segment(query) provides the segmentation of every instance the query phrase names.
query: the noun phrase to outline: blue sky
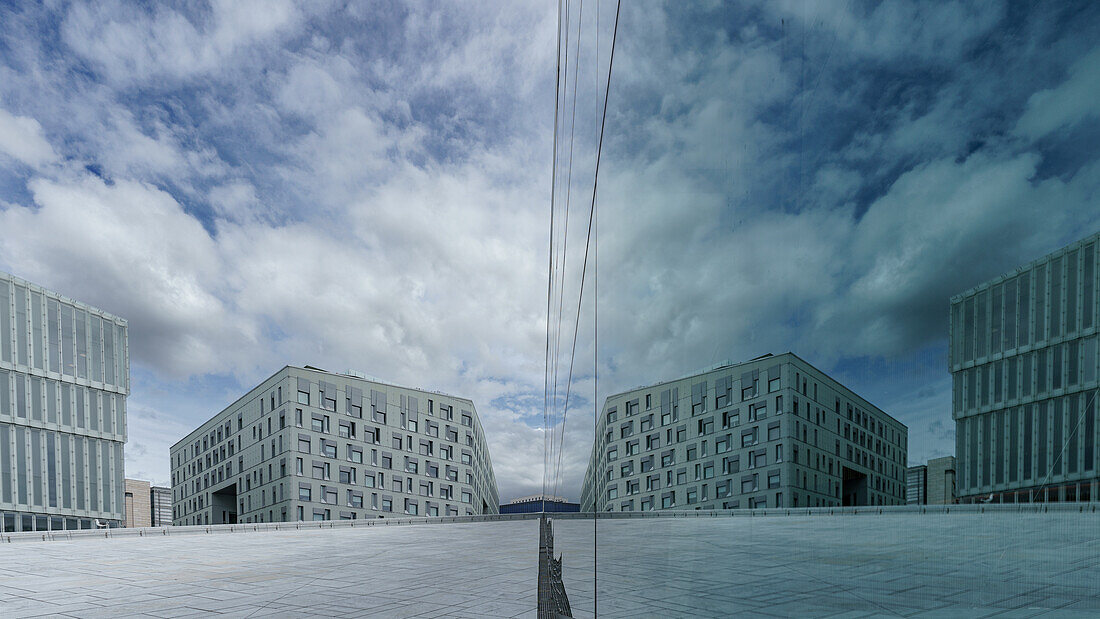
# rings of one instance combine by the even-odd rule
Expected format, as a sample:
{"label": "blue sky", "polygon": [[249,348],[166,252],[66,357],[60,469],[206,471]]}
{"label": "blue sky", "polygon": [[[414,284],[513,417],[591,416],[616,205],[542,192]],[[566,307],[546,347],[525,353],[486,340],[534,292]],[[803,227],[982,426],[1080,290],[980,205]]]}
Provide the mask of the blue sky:
{"label": "blue sky", "polygon": [[[349,370],[474,398],[487,432],[503,498],[541,488],[541,418],[557,3],[236,2],[146,6],[117,2],[0,5],[0,268],[128,318],[132,366],[127,474],[166,482],[168,445],[286,363]],[[567,433],[563,491],[577,496],[591,438],[591,403],[616,390],[680,375],[718,360],[792,350],[910,425],[912,461],[949,453],[953,439],[945,365],[947,297],[1097,229],[1100,62],[1100,9],[1093,3],[767,3],[626,3],[620,25],[599,195],[597,351],[591,348],[593,305],[584,306],[575,400]],[[571,223],[582,222],[611,18],[610,3],[590,3],[576,25],[583,27]],[[571,253],[585,231],[571,227]]]}

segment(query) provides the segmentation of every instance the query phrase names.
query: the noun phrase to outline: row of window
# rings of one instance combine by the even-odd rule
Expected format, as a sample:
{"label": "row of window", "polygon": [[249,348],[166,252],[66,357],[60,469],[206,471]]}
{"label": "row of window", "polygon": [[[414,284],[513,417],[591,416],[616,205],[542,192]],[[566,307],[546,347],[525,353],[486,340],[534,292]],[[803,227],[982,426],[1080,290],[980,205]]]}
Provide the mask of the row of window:
{"label": "row of window", "polygon": [[974,490],[995,485],[1012,484],[1025,480],[1044,481],[1096,471],[1096,391],[1091,391],[1046,400],[1026,405],[960,419],[957,427],[958,487]]}
{"label": "row of window", "polygon": [[126,350],[126,327],[106,318],[0,278],[0,360],[71,377],[86,379],[128,389]]}
{"label": "row of window", "polygon": [[988,363],[953,373],[953,405],[955,411],[971,410],[1033,396],[1038,396],[1060,389],[1065,389],[1095,382],[1097,378],[1098,352],[1098,336],[1093,335]]}
{"label": "row of window", "polygon": [[121,435],[125,433],[125,396],[101,390],[4,370],[0,370],[0,416],[23,419],[57,425],[61,429],[85,430],[107,434]]}
{"label": "row of window", "polygon": [[1006,280],[981,290],[953,304],[951,309],[952,361],[955,366],[994,354],[1068,335],[1094,326],[1097,312],[1096,262],[1095,245],[1091,242],[1082,248],[1069,251]]}

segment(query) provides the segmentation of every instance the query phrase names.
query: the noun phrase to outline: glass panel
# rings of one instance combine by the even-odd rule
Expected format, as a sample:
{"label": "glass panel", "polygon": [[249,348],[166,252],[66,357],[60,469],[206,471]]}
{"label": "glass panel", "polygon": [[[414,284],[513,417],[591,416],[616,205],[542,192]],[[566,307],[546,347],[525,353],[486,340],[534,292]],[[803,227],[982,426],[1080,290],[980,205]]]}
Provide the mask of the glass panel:
{"label": "glass panel", "polygon": [[1062,257],[1052,259],[1051,264],[1050,278],[1051,282],[1050,293],[1050,301],[1049,336],[1053,338],[1058,337],[1062,334],[1063,315],[1062,310],[1062,280],[1063,278]]}
{"label": "glass panel", "polygon": [[1087,329],[1093,326],[1094,319],[1096,287],[1095,283],[1096,273],[1095,267],[1096,261],[1095,244],[1088,244],[1084,249],[1082,261],[1082,329]]}
{"label": "glass panel", "polygon": [[31,297],[31,314],[30,312],[32,330],[31,351],[33,358],[33,367],[44,370],[46,369],[45,356],[46,345],[44,333],[43,316],[42,303],[43,305],[43,299],[41,294],[37,292],[32,292]]}
{"label": "glass panel", "polygon": [[47,328],[47,339],[49,367],[47,368],[52,372],[61,372],[61,366],[60,321],[60,303],[54,299],[47,299],[47,315],[48,319]]}
{"label": "glass panel", "polygon": [[103,355],[102,332],[102,327],[103,323],[99,317],[94,315],[89,315],[90,330],[89,373],[90,380],[99,381],[103,381],[102,362]]}
{"label": "glass panel", "polygon": [[75,348],[75,344],[73,328],[73,311],[70,305],[62,304],[61,309],[62,358],[63,362],[62,369],[64,375],[71,376],[76,376]]}
{"label": "glass panel", "polygon": [[[11,447],[11,426],[5,423],[0,422],[0,460],[4,463],[10,463],[12,454]],[[12,481],[10,472],[5,470],[0,475],[0,502],[7,503],[14,503],[15,501],[12,492]]]}
{"label": "glass panel", "polygon": [[0,360],[11,360],[13,351],[11,342],[12,334],[12,300],[11,285],[9,281],[5,279],[0,279]]}
{"label": "glass panel", "polygon": [[15,331],[16,353],[15,357],[18,364],[26,366],[28,363],[28,333],[30,326],[27,313],[27,289],[17,284],[14,288],[15,292],[14,327]]}
{"label": "glass panel", "polygon": [[75,327],[76,363],[76,376],[79,378],[87,378],[88,355],[87,334],[87,314],[82,310],[78,310],[74,311]]}

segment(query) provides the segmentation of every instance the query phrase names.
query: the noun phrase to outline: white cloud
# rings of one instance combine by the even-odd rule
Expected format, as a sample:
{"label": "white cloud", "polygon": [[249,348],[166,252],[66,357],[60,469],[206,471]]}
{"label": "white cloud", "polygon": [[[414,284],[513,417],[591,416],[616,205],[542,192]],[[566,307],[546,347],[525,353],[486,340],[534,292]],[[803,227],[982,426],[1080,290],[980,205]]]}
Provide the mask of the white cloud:
{"label": "white cloud", "polygon": [[[393,15],[367,5],[329,6],[219,2],[211,5],[140,10],[118,3],[65,6],[61,50],[45,49],[28,24],[3,36],[13,56],[0,62],[0,96],[19,117],[0,110],[0,128],[17,127],[0,133],[0,150],[37,170],[13,172],[28,192],[2,196],[0,261],[20,275],[129,318],[134,365],[131,429],[130,469],[167,479],[166,446],[285,363],[360,370],[397,382],[473,397],[484,424],[504,498],[541,489],[543,434],[529,423],[541,414],[554,36],[553,6],[516,3],[420,6]],[[1084,162],[1072,178],[1044,178],[1042,154],[1026,140],[1072,124],[1088,111],[1061,101],[1091,85],[1091,69],[1080,62],[1064,84],[1032,98],[1026,113],[990,102],[1031,96],[980,67],[954,62],[1000,20],[1002,9],[976,12],[969,3],[878,5],[866,11],[768,3],[760,20],[723,20],[741,8],[719,3],[675,13],[624,7],[601,182],[599,230],[600,394],[594,393],[591,288],[578,345],[574,407],[568,424],[563,492],[575,497],[588,457],[593,409],[608,392],[672,377],[719,359],[792,349],[826,369],[842,359],[903,356],[941,341],[948,295],[1053,247],[1096,222],[1090,209],[1100,176],[1094,162]],[[583,239],[599,82],[586,55],[582,66],[571,239]],[[570,254],[570,287],[575,292],[581,256]],[[883,399],[884,406],[921,391],[919,385]],[[603,62],[612,22],[601,16]],[[917,422],[933,422],[912,408],[897,409]],[[943,440],[930,425],[920,440]],[[1001,136],[1020,117],[1016,139]],[[884,79],[866,67],[899,71]],[[921,83],[921,70],[945,81]],[[812,43],[798,51],[803,30]]]}
{"label": "white cloud", "polygon": [[0,152],[14,159],[32,167],[37,167],[55,161],[57,157],[55,151],[43,135],[42,127],[34,118],[14,115],[0,107]]}
{"label": "white cloud", "polygon": [[264,2],[249,0],[213,0],[207,8],[199,8],[194,15],[186,15],[163,6],[139,9],[116,2],[72,5],[60,29],[65,42],[83,58],[93,63],[111,81],[122,84],[159,77],[184,78],[223,69],[239,54],[251,46],[274,40],[290,31],[302,21],[302,12],[294,3],[287,1]]}
{"label": "white cloud", "polygon": [[224,267],[214,242],[197,220],[186,214],[171,194],[137,181],[119,180],[109,185],[99,178],[85,174],[69,178],[32,180],[29,185],[37,209],[12,206],[0,213],[0,225],[6,232],[0,239],[0,252],[20,275],[128,319],[133,334],[130,345],[132,357],[178,376],[230,369],[247,353],[240,348],[255,341],[254,327],[247,321],[229,314],[230,308],[219,297],[218,278]]}
{"label": "white cloud", "polygon": [[1065,81],[1056,87],[1034,93],[1028,101],[1026,112],[1019,120],[1016,126],[1016,133],[1030,139],[1037,139],[1061,128],[1070,127],[1087,118],[1097,118],[1100,114],[1096,102],[1100,87],[1100,47],[1097,47],[1070,67]]}

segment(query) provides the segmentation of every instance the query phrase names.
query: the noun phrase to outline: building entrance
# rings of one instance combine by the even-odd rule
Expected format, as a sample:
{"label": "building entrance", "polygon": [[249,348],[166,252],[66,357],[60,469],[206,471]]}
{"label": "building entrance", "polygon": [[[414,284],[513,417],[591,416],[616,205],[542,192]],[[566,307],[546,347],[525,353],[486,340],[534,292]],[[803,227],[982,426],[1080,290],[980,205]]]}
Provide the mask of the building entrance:
{"label": "building entrance", "polygon": [[843,466],[842,475],[842,506],[860,506],[868,504],[867,480],[866,474],[860,472]]}

